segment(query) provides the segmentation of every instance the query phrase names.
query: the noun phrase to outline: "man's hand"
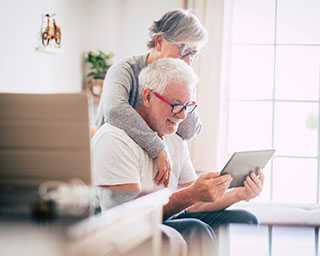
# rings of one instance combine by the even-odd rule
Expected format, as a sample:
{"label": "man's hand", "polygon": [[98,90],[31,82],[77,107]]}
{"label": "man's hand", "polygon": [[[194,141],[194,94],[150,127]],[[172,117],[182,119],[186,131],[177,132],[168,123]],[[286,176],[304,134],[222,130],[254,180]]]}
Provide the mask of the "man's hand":
{"label": "man's hand", "polygon": [[155,178],[156,184],[159,185],[163,183],[165,187],[167,187],[169,183],[170,176],[172,167],[172,161],[170,157],[165,148],[161,154],[156,158],[158,168],[158,172]]}
{"label": "man's hand", "polygon": [[248,200],[257,197],[261,192],[263,188],[264,178],[264,176],[261,170],[262,169],[258,169],[258,176],[253,172],[248,176],[246,178],[244,182],[244,187],[240,187],[236,188],[237,192],[237,194],[240,200]]}
{"label": "man's hand", "polygon": [[204,174],[199,177],[193,184],[191,187],[192,189],[192,195],[195,202],[195,203],[200,202],[214,202],[222,197],[230,185],[231,181],[232,181],[232,177],[228,174],[220,176],[220,172],[209,172],[211,173]]}

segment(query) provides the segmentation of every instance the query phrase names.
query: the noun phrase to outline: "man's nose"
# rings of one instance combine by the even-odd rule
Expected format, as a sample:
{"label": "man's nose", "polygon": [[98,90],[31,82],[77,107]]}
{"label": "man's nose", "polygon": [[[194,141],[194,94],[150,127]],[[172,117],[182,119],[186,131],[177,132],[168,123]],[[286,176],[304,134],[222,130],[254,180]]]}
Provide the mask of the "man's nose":
{"label": "man's nose", "polygon": [[185,119],[187,114],[186,115],[186,110],[184,107],[183,110],[179,113],[175,115],[180,119],[183,120]]}

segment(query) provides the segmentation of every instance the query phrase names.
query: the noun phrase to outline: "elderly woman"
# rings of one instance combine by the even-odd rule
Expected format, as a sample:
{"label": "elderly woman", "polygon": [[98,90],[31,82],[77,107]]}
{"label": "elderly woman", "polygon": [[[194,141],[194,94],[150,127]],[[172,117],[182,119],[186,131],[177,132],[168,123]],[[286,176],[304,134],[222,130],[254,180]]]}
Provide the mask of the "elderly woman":
{"label": "elderly woman", "polygon": [[[165,145],[161,138],[154,132],[151,129],[135,110],[137,104],[138,88],[139,84],[138,77],[141,70],[148,65],[160,58],[169,57],[182,59],[188,64],[192,63],[198,55],[201,48],[207,42],[208,36],[207,32],[200,22],[197,17],[188,11],[179,9],[165,13],[158,21],[154,21],[149,30],[151,38],[147,45],[150,50],[148,54],[128,58],[114,65],[109,69],[104,81],[103,91],[98,109],[96,123],[97,129],[107,122],[112,125],[122,129],[138,144],[146,151],[151,158],[156,158],[159,171],[156,178],[158,184],[163,183],[166,187],[169,181],[171,168],[170,158],[167,153]],[[180,124],[177,133],[185,140],[189,140],[199,133],[201,126],[198,114],[195,111],[188,115],[188,118]]]}

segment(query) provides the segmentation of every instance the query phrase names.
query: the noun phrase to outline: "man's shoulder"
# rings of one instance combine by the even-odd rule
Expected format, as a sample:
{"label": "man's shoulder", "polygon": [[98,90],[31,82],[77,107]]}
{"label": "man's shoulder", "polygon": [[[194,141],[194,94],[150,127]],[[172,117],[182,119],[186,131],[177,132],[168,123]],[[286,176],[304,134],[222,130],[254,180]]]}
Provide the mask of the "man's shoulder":
{"label": "man's shoulder", "polygon": [[181,150],[185,151],[187,149],[187,145],[185,141],[178,135],[175,133],[176,134],[171,134],[164,136],[164,140],[168,148],[180,149]]}
{"label": "man's shoulder", "polygon": [[125,131],[117,127],[113,126],[108,123],[105,123],[99,128],[91,140],[91,143],[93,147],[100,141],[103,140],[107,140],[111,143],[123,143],[135,149],[138,149],[139,147],[131,138]]}
{"label": "man's shoulder", "polygon": [[175,143],[184,144],[185,142],[180,136],[175,133],[173,134],[169,134],[164,136],[164,140],[167,142],[171,142]]}
{"label": "man's shoulder", "polygon": [[97,131],[95,135],[99,136],[98,137],[103,135],[104,134],[118,134],[125,137],[125,135],[127,135],[124,130],[123,130],[108,123],[104,123]]}

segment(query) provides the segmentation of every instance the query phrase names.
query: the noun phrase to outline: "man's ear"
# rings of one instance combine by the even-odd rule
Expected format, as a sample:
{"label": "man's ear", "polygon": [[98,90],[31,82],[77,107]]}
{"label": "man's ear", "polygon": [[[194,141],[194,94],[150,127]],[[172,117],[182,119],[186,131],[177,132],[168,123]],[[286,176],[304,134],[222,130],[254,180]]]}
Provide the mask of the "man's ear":
{"label": "man's ear", "polygon": [[149,107],[151,103],[152,99],[152,90],[148,89],[150,88],[145,88],[147,89],[144,89],[143,94],[143,104],[145,107]]}
{"label": "man's ear", "polygon": [[156,35],[155,38],[155,49],[160,52],[162,48],[163,40],[163,36],[161,35]]}

